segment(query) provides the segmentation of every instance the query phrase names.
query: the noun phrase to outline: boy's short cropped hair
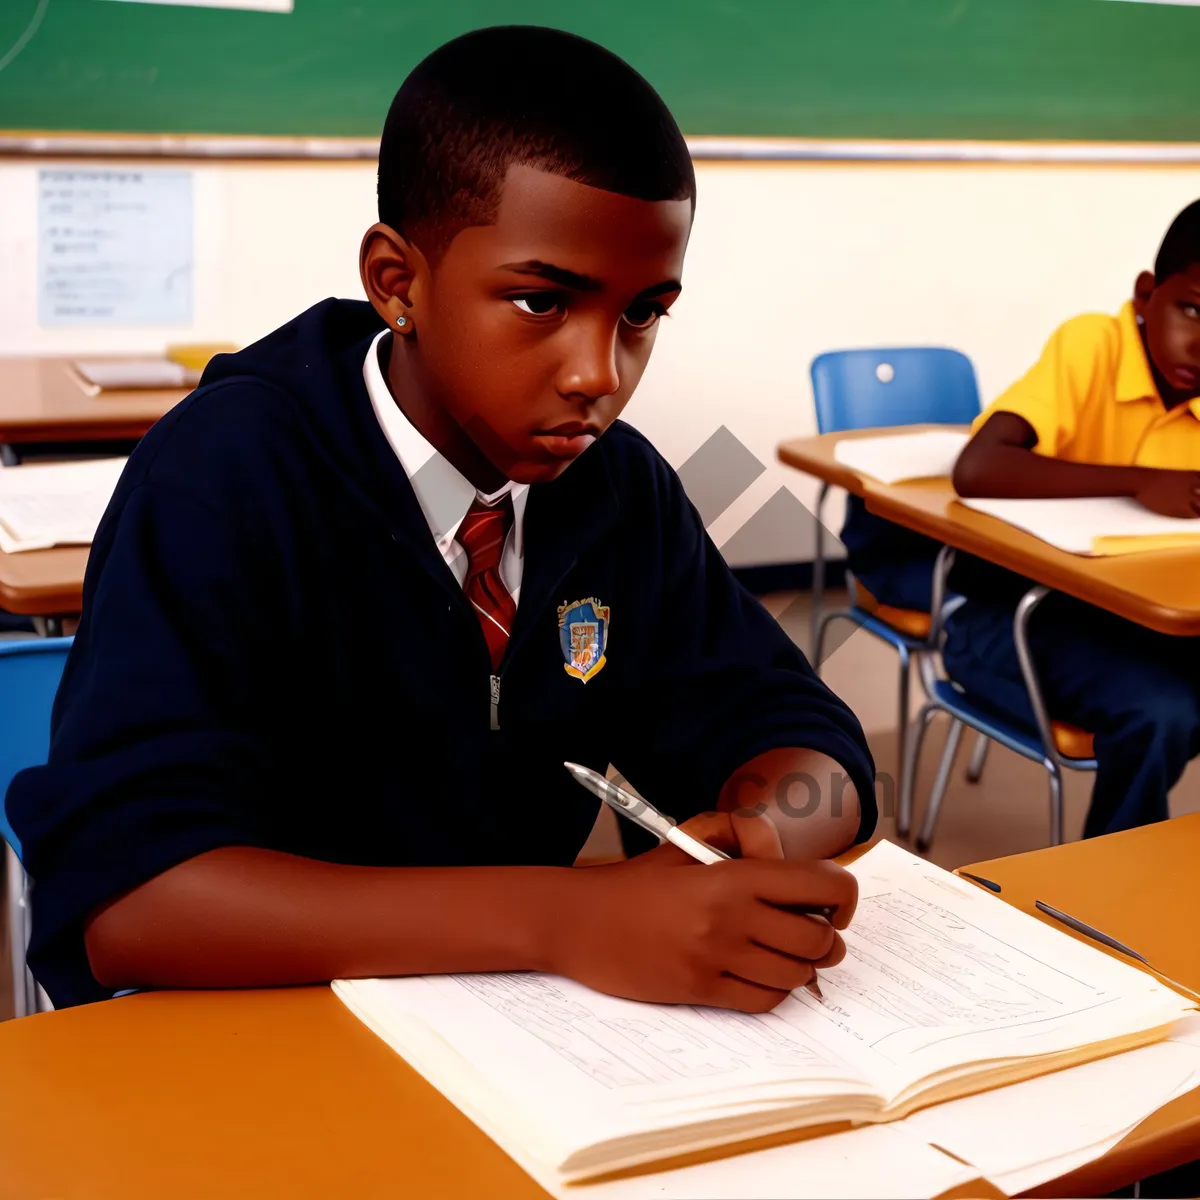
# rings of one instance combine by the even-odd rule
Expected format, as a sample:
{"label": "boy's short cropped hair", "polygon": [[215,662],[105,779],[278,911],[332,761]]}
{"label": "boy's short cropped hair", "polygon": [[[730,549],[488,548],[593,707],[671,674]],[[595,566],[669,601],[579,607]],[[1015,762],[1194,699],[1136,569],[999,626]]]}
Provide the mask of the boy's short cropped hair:
{"label": "boy's short cropped hair", "polygon": [[1175,217],[1162,241],[1155,263],[1154,271],[1156,284],[1160,285],[1172,275],[1186,271],[1195,264],[1200,263],[1200,198],[1187,206]]}
{"label": "boy's short cropped hair", "polygon": [[504,176],[512,164],[530,165],[594,187],[648,201],[696,199],[695,175],[687,145],[672,115],[651,85],[619,57],[591,41],[562,31],[534,26],[498,26],[464,34],[430,54],[410,73],[390,106],[380,145],[378,183],[379,219],[435,259],[460,229],[493,221]]}

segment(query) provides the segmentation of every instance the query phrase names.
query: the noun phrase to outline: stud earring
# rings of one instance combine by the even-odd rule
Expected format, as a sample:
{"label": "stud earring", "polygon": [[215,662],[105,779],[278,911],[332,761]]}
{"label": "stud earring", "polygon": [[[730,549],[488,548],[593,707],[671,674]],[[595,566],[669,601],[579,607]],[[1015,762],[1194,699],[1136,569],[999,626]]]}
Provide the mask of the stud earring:
{"label": "stud earring", "polygon": [[1138,326],[1144,326],[1145,322],[1144,317],[1140,315],[1136,315],[1136,322]]}
{"label": "stud earring", "polygon": [[403,316],[397,318],[395,323],[399,327],[403,328],[407,323],[407,318]]}

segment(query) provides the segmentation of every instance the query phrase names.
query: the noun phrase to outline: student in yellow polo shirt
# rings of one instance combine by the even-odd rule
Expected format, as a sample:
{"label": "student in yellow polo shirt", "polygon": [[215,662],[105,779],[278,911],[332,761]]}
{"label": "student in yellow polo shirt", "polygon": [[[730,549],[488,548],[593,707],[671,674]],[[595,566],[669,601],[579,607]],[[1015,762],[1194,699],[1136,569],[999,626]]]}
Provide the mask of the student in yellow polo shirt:
{"label": "student in yellow polo shirt", "polygon": [[[1159,514],[1200,518],[1200,200],[1180,212],[1162,242],[1153,270],[1137,276],[1133,297],[1116,316],[1086,315],[1069,320],[1052,335],[1039,362],[981,415],[955,469],[954,486],[962,496],[1043,498],[1126,495]],[[1115,831],[1168,817],[1167,795],[1200,748],[1200,639],[1167,638],[1063,595],[1051,595],[1030,619],[1031,648],[1050,714],[1094,732],[1098,771],[1084,836]],[[1013,643],[1012,617],[1021,582],[969,561],[951,578],[954,589],[969,598],[950,620],[943,660],[951,676],[976,699],[1033,722]]]}

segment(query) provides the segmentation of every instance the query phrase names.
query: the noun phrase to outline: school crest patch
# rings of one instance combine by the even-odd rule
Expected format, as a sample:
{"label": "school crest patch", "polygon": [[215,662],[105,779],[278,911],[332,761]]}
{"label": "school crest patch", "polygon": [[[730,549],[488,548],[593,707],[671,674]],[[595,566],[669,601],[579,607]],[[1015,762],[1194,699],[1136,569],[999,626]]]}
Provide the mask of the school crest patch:
{"label": "school crest patch", "polygon": [[559,606],[558,617],[560,644],[564,656],[566,673],[585,683],[603,668],[606,661],[605,653],[607,644],[610,616],[610,607],[600,605],[595,598],[587,599]]}

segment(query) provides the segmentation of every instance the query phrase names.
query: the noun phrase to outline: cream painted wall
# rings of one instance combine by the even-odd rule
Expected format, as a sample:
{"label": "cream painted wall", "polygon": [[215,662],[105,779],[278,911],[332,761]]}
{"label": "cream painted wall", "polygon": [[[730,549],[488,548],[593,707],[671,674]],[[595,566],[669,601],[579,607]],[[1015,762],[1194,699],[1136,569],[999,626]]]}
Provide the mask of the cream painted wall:
{"label": "cream painted wall", "polygon": [[[1200,193],[1200,167],[873,164],[707,164],[699,165],[699,202],[682,297],[661,332],[653,361],[627,414],[677,467],[723,424],[769,468],[710,528],[722,545],[783,486],[810,505],[816,485],[773,461],[778,439],[814,431],[807,367],[825,349],[888,344],[938,344],[959,347],[975,360],[985,401],[1025,369],[1055,324],[1080,310],[1114,310],[1128,294],[1137,271],[1149,265],[1170,216]],[[36,163],[0,162],[0,354],[151,351],[176,340],[253,340],[325,295],[358,296],[357,250],[360,233],[374,218],[374,173],[372,164],[195,165],[196,267],[194,324],[190,327],[76,331],[38,328],[36,297]],[[793,560],[808,555],[808,531],[797,524],[766,545],[746,538],[734,565]]]}

